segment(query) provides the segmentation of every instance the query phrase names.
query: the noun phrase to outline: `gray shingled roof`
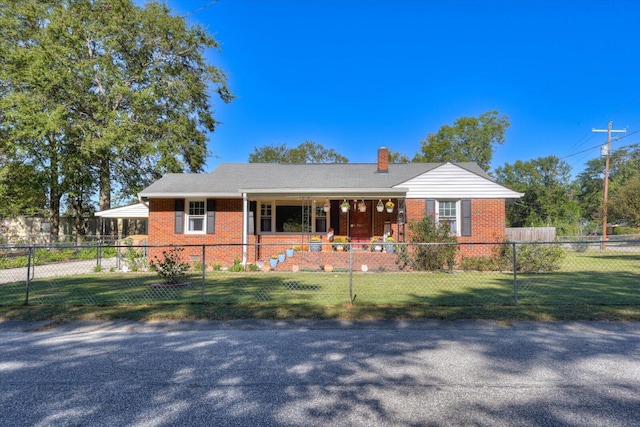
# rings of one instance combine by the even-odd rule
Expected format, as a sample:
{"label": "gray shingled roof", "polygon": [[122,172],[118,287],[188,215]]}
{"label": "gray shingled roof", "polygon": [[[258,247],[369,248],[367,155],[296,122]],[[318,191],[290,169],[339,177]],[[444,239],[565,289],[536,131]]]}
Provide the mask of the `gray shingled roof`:
{"label": "gray shingled roof", "polygon": [[[331,189],[337,191],[344,189],[389,189],[421,174],[444,164],[442,163],[421,163],[389,164],[388,173],[378,173],[376,163],[364,164],[342,163],[320,164],[236,163],[224,163],[208,174],[168,174],[146,188],[140,193],[140,197],[159,197],[180,194],[187,196],[192,195],[239,195],[240,190],[311,190]],[[476,163],[455,163],[460,167],[491,181],[491,178]]]}

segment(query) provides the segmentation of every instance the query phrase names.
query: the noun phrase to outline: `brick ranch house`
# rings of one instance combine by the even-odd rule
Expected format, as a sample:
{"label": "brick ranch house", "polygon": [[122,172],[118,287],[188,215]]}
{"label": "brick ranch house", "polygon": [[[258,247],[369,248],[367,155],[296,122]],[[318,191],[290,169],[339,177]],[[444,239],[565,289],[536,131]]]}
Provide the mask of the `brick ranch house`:
{"label": "brick ranch house", "polygon": [[[222,164],[209,174],[168,174],[141,191],[138,198],[149,207],[148,245],[187,245],[222,244],[218,247],[207,247],[206,260],[229,266],[237,258],[244,264],[269,257],[275,249],[269,249],[268,244],[285,244],[306,247],[312,237],[320,237],[325,244],[335,236],[348,236],[355,248],[369,243],[373,238],[391,234],[398,243],[406,240],[408,231],[407,223],[432,214],[438,223],[447,222],[461,243],[501,241],[505,232],[505,199],[518,199],[524,195],[497,184],[476,163],[422,163],[388,164],[389,151],[383,147],[378,150],[377,163],[357,164],[276,164],[270,163]],[[192,247],[186,249],[191,261],[200,261],[202,248]],[[347,213],[341,210],[342,203],[350,205]],[[331,251],[331,245],[323,245],[323,251]],[[389,211],[385,205],[391,200],[393,206]]]}

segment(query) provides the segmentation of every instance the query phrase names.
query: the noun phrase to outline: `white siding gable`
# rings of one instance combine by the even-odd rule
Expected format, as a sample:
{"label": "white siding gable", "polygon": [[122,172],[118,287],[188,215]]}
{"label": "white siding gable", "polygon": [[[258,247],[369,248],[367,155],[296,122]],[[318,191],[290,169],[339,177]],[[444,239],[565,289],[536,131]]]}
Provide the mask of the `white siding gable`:
{"label": "white siding gable", "polygon": [[408,188],[406,197],[410,199],[423,199],[428,198],[445,199],[449,198],[453,199],[466,198],[476,199],[505,198],[519,198],[525,195],[511,190],[476,174],[450,163],[445,164],[395,186]]}

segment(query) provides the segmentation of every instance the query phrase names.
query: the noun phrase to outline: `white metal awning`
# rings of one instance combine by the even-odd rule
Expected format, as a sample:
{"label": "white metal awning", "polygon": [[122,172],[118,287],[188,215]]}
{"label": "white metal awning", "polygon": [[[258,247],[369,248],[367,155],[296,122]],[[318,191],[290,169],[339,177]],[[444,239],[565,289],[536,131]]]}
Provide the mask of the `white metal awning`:
{"label": "white metal awning", "polygon": [[147,206],[141,203],[136,204],[102,211],[96,212],[94,216],[105,218],[139,219],[148,219],[149,214],[149,210]]}

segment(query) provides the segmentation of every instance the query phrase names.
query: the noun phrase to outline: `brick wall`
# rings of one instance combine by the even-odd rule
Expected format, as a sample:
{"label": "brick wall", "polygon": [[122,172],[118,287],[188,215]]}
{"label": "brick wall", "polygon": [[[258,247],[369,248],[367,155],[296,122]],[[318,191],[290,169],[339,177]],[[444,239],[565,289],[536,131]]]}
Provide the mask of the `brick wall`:
{"label": "brick wall", "polygon": [[[237,199],[217,200],[216,205],[215,234],[190,234],[186,233],[178,234],[174,233],[174,199],[151,199],[149,203],[149,233],[148,244],[152,246],[157,245],[172,245],[181,246],[186,245],[221,244],[226,245],[242,243],[242,200]],[[210,262],[218,263],[225,266],[233,263],[235,259],[242,259],[242,246],[236,246],[232,248],[226,246],[219,248],[207,248],[206,259]],[[189,262],[199,262],[202,257],[202,247],[186,247],[184,253]],[[159,256],[164,248],[152,249],[150,251],[150,257]]]}
{"label": "brick wall", "polygon": [[[505,212],[505,201],[502,199],[473,199],[471,203],[471,218],[472,236],[459,236],[457,241],[461,243],[480,242],[501,242],[504,236],[506,223]],[[421,220],[425,214],[426,210],[425,201],[421,199],[408,199],[406,202],[406,213],[408,222]],[[483,245],[473,246],[466,245],[462,247],[463,255],[467,256],[490,255],[492,246]]]}
{"label": "brick wall", "polygon": [[[235,259],[242,259],[242,201],[238,199],[216,200],[216,213],[215,234],[174,234],[174,199],[151,199],[149,205],[149,245],[196,245],[211,244],[236,245],[232,247],[207,248],[206,258],[209,264],[216,263],[225,266],[232,264]],[[504,235],[505,223],[505,205],[503,199],[474,199],[471,204],[472,214],[472,237],[458,237],[458,242],[488,242],[501,241]],[[384,221],[391,221],[393,233],[397,241],[398,227],[396,223],[397,211],[397,200],[394,214],[378,213],[375,209],[375,202],[369,206],[373,216],[372,236],[381,236],[384,232]],[[303,245],[309,236],[275,235],[251,236],[247,238],[249,244],[257,243],[266,244],[286,243],[292,245]],[[407,222],[421,220],[425,212],[425,200],[407,199],[405,204]],[[490,248],[480,244],[480,246],[464,246],[464,255],[490,255]],[[189,261],[196,262],[202,258],[202,248],[197,246],[185,248],[185,255]],[[255,249],[249,252],[249,263],[268,254],[257,252]],[[340,214],[340,229],[348,230],[348,214]],[[150,256],[160,255],[163,249],[150,249]],[[322,234],[323,240],[326,242],[326,235]],[[262,252],[269,250],[263,247]]]}

